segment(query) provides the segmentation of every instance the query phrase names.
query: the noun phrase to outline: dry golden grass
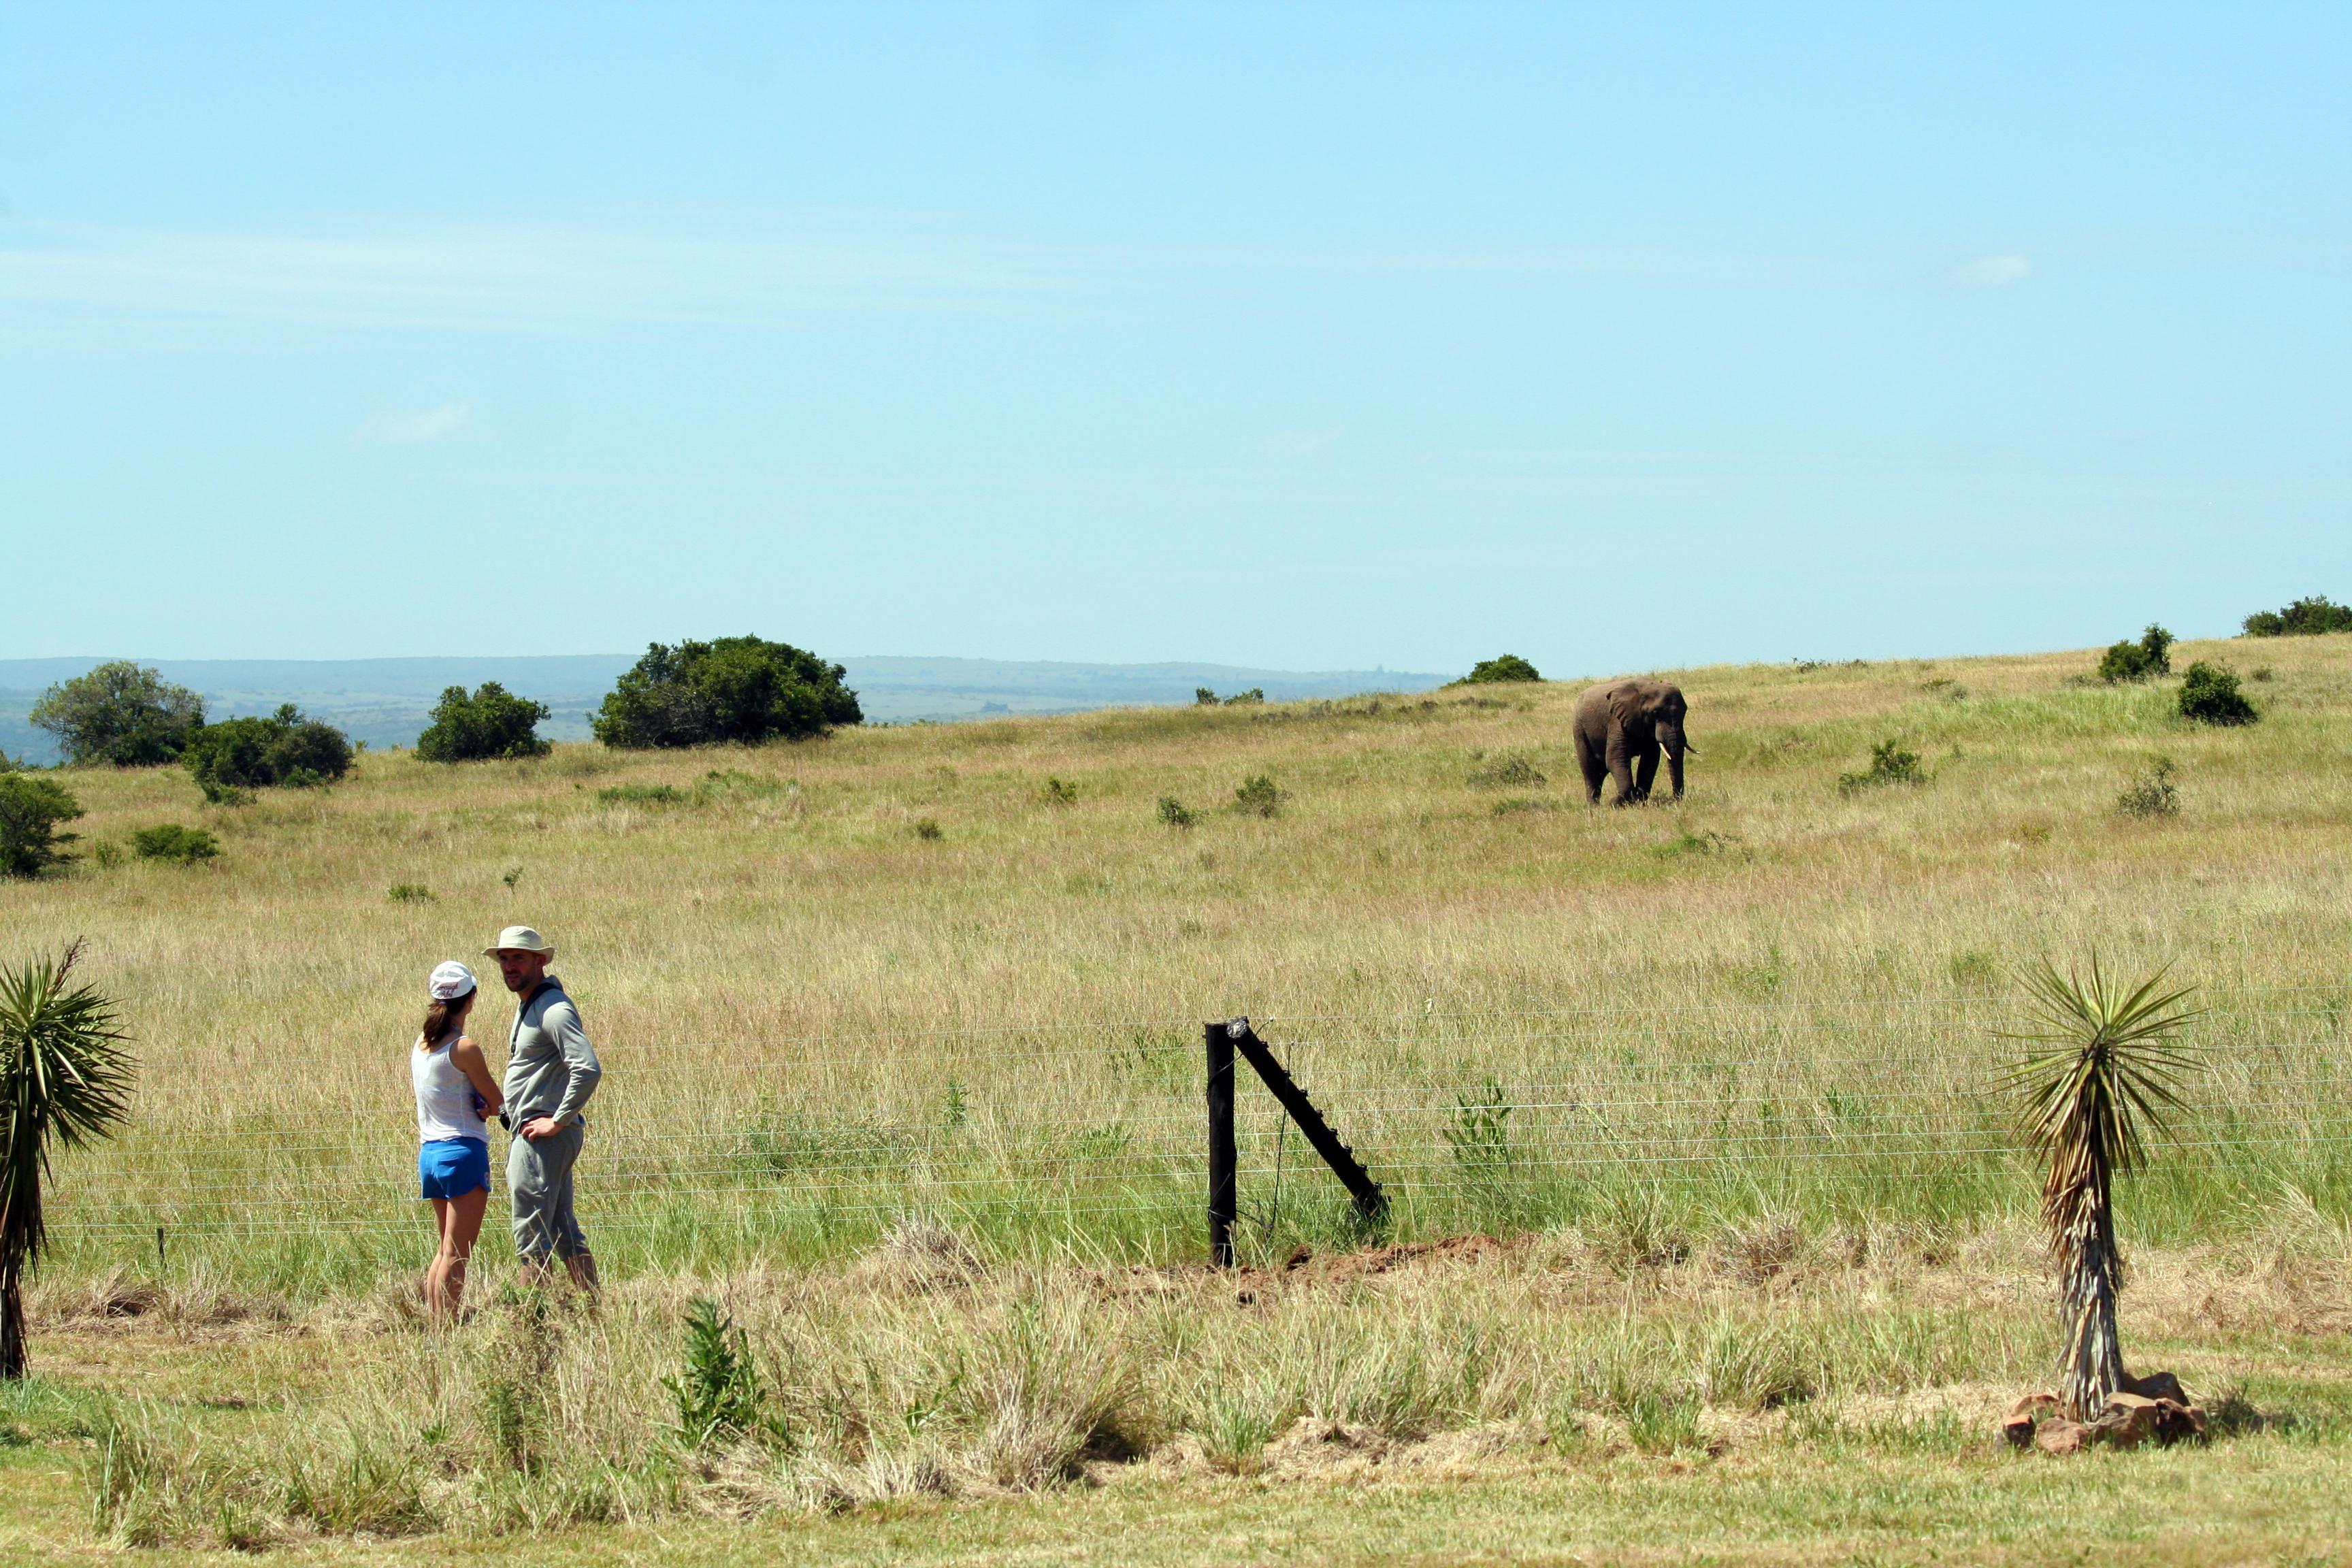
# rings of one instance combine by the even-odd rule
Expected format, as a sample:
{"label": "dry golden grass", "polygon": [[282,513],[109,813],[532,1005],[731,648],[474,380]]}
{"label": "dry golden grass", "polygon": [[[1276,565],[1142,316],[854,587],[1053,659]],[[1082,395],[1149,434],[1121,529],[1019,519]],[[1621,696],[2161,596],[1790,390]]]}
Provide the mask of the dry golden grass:
{"label": "dry golden grass", "polygon": [[[68,1267],[101,1271],[152,1254],[156,1224],[231,1268],[352,1279],[415,1247],[404,1064],[423,972],[516,920],[550,931],[611,1071],[593,1134],[585,1208],[608,1251],[646,1261],[820,1253],[870,1239],[898,1206],[949,1213],[1000,1242],[1036,1236],[1137,1257],[1197,1249],[1199,1020],[1250,1013],[1399,1188],[1405,1233],[1567,1218],[1632,1184],[1742,1211],[1914,1203],[1923,1214],[1981,1212],[2012,1186],[2004,1109],[1985,1100],[2016,960],[2043,952],[2176,970],[2207,989],[2218,1070],[2198,1091],[2215,1148],[2178,1152],[2189,1189],[2148,1211],[2191,1226],[2285,1182],[2334,1202],[2341,1093],[2331,1073],[2344,997],[2352,638],[2295,638],[2177,648],[2274,673],[2250,687],[2267,716],[2249,730],[2204,730],[2171,717],[2171,686],[2081,687],[2091,655],[1681,672],[1701,752],[1680,807],[1588,809],[1566,741],[1574,686],[1469,688],[1405,698],[861,731],[757,752],[625,755],[572,746],[541,762],[444,768],[377,754],[336,789],[210,810],[179,772],[72,773],[99,844],[162,820],[202,822],[226,845],[215,866],[96,865],[0,895],[0,950],[25,952],[87,935],[94,974],[121,999],[149,1064],[137,1129],[65,1189]],[[1482,1186],[1442,1134],[1490,1078],[1513,1107],[1510,1192]],[[1887,735],[1921,752],[1932,782],[1843,795],[1835,784]],[[1338,1239],[1326,1189],[1292,1174],[1264,1240]],[[2116,795],[2158,753],[2177,761],[2183,810],[2169,820],[2119,816]],[[1288,793],[1272,819],[1213,809],[1259,773]],[[1271,1164],[1271,1112],[1244,1097],[1253,1165]],[[1478,787],[1515,757],[1548,777],[1541,786]],[[1157,819],[1163,795],[1201,813],[1189,830]],[[663,784],[685,797],[667,805],[605,796]],[[493,997],[477,1029],[496,1043],[508,1010]]]}
{"label": "dry golden grass", "polygon": [[[712,1561],[751,1555],[1132,1562],[1568,1553],[1598,1560],[2037,1561],[2100,1540],[2187,1561],[2324,1553],[2345,1536],[2345,984],[2352,637],[2178,647],[2271,673],[2254,728],[2208,731],[2170,718],[2171,689],[2070,685],[2094,656],[1683,671],[1700,753],[1680,806],[1588,810],[1566,742],[1572,686],[863,731],[752,752],[629,756],[567,747],[543,762],[441,769],[379,754],[335,790],[207,810],[181,773],[72,773],[92,842],[176,819],[222,835],[215,866],[115,863],[0,891],[0,950],[22,954],[86,935],[93,973],[124,1005],[148,1068],[135,1127],[113,1148],[62,1167],[57,1255],[36,1300],[37,1384],[0,1407],[0,1546],[47,1561],[130,1541],[438,1561],[496,1550],[474,1537],[552,1531],[570,1557]],[[2122,1199],[2135,1247],[2126,1345],[2208,1395],[2242,1386],[2242,1435],[2205,1451],[2046,1467],[1999,1455],[1982,1423],[2053,1353],[2026,1173],[1992,1081],[2021,959],[2090,952],[2133,969],[2171,961],[2210,1005],[2190,1120]],[[453,1334],[415,1321],[408,1277],[424,1258],[404,1061],[425,970],[518,920],[551,931],[607,1063],[582,1203],[613,1284],[601,1311],[514,1298],[494,1239],[476,1276],[482,1317]],[[1498,1245],[1365,1254],[1333,1189],[1246,1091],[1244,1251],[1264,1267],[1235,1279],[1201,1269],[1200,1021],[1249,1013],[1396,1190],[1398,1239],[1491,1229]],[[688,1454],[666,1433],[684,1302],[714,1294],[743,1325],[793,1442]],[[1842,794],[1836,781],[1890,735],[1921,753],[1930,783]],[[2179,764],[2177,817],[2120,815],[2116,795],[2160,753]],[[1273,818],[1217,809],[1261,773],[1288,794]],[[1170,795],[1200,814],[1190,829],[1159,820]],[[2188,1496],[2198,1522],[2150,1533]]]}

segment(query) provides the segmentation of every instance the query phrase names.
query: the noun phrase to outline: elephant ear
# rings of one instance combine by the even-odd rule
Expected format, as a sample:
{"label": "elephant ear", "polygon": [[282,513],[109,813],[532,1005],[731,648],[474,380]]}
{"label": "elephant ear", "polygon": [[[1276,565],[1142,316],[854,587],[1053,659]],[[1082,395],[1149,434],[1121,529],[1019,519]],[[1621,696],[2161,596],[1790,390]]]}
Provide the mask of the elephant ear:
{"label": "elephant ear", "polygon": [[1650,705],[1645,700],[1645,694],[1638,683],[1628,682],[1612,689],[1607,695],[1608,705],[1612,719],[1621,725],[1632,722],[1644,716]]}

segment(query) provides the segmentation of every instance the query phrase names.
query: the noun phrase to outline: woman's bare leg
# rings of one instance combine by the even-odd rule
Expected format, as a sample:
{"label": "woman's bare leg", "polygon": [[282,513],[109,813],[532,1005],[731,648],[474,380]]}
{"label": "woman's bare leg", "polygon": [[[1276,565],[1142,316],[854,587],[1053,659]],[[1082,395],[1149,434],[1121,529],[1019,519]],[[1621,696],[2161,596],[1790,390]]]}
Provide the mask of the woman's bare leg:
{"label": "woman's bare leg", "polygon": [[433,1199],[439,1233],[439,1247],[426,1278],[426,1304],[431,1316],[454,1318],[460,1309],[469,1260],[482,1225],[489,1194],[485,1186],[454,1200]]}
{"label": "woman's bare leg", "polygon": [[446,1310],[447,1262],[451,1253],[452,1202],[436,1197],[430,1200],[435,1213],[438,1240],[436,1254],[428,1267],[424,1281],[423,1297],[428,1316],[437,1321]]}

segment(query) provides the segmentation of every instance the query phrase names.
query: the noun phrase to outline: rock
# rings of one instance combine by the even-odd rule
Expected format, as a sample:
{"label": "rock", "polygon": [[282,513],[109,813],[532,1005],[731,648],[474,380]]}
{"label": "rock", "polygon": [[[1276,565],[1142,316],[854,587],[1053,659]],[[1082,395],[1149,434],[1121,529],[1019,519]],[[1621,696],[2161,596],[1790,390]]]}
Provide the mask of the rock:
{"label": "rock", "polygon": [[2191,1405],[2192,1402],[2176,1375],[2169,1372],[2157,1372],[2137,1378],[2126,1375],[2124,1381],[2124,1391],[2153,1399],[2168,1399],[2185,1408]]}
{"label": "rock", "polygon": [[2021,1449],[2031,1447],[2034,1443],[2036,1424],[2058,1413],[2059,1403],[2054,1395],[2046,1393],[2030,1394],[2019,1400],[2000,1425],[2001,1435],[2011,1447]]}
{"label": "rock", "polygon": [[2033,1434],[2033,1445],[2043,1453],[2053,1455],[2069,1455],[2080,1452],[2094,1440],[2094,1427],[2061,1417],[2053,1417],[2043,1422]]}
{"label": "rock", "polygon": [[2168,1403],[2136,1394],[2119,1392],[2111,1396],[2091,1426],[2092,1439],[2117,1448],[2129,1449],[2155,1437],[2160,1422],[2160,1406]]}

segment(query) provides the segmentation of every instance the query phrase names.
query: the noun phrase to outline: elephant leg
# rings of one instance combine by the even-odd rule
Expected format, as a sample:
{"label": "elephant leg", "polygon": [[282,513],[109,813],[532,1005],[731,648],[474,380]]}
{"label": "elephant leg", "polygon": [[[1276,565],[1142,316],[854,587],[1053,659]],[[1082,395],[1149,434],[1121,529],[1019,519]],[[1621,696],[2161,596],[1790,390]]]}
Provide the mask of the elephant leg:
{"label": "elephant leg", "polygon": [[1589,804],[1597,805],[1601,798],[1602,784],[1608,775],[1606,767],[1596,747],[1585,736],[1578,735],[1575,740],[1576,757],[1587,787]]}
{"label": "elephant leg", "polygon": [[1631,804],[1636,798],[1627,744],[1622,731],[1612,727],[1608,737],[1606,752],[1606,763],[1609,773],[1615,780],[1617,791],[1613,804],[1621,807]]}
{"label": "elephant leg", "polygon": [[1660,749],[1655,741],[1643,743],[1636,752],[1635,788],[1634,799],[1638,802],[1646,802],[1652,792],[1658,768]]}

